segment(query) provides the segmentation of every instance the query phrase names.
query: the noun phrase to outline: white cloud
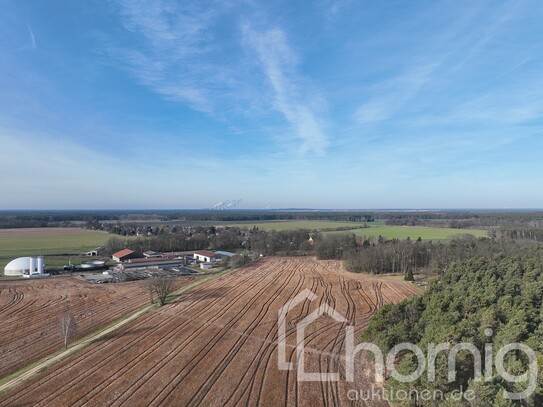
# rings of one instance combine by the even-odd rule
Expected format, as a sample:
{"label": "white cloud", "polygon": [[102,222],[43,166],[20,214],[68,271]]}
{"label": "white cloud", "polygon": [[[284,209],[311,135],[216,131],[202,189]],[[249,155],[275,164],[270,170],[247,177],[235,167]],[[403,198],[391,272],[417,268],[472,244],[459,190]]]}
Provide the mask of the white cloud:
{"label": "white cloud", "polygon": [[30,25],[27,25],[31,41],[31,45],[32,49],[36,49],[36,42],[34,34],[32,29]]}
{"label": "white cloud", "polygon": [[126,64],[130,72],[143,84],[149,87],[155,92],[173,100],[185,102],[195,110],[212,113],[215,108],[213,101],[215,95],[208,90],[218,87],[215,81],[219,67],[211,63],[208,58],[213,49],[211,42],[213,38],[210,31],[220,9],[218,4],[193,3],[184,5],[171,2],[157,0],[140,2],[129,0],[120,0],[119,4],[124,28],[132,34],[137,42],[137,50],[133,45],[122,47],[113,47],[110,51]]}
{"label": "white cloud", "polygon": [[372,92],[376,95],[356,109],[354,116],[357,122],[363,124],[368,124],[385,120],[392,116],[404,106],[430,79],[433,72],[437,67],[437,64],[422,65],[404,74],[397,77],[381,83]]}
{"label": "white cloud", "polygon": [[256,54],[266,77],[273,90],[273,107],[282,114],[294,129],[298,138],[302,141],[302,152],[312,151],[322,155],[328,145],[328,140],[323,128],[324,124],[319,117],[319,106],[313,105],[312,101],[319,100],[318,96],[309,91],[301,84],[303,80],[297,74],[295,69],[298,62],[298,57],[289,47],[284,32],[277,28],[259,32],[248,25],[243,25],[243,33],[245,42]]}
{"label": "white cloud", "polygon": [[[162,0],[139,2],[131,0],[119,0],[122,24],[132,37],[130,45],[110,47],[110,51],[117,57],[140,83],[168,99],[185,103],[193,109],[210,115],[214,118],[227,122],[231,120],[227,113],[248,117],[269,113],[270,107],[283,115],[295,135],[295,140],[291,138],[287,144],[290,149],[294,140],[299,146],[298,151],[324,154],[328,143],[322,118],[322,99],[304,80],[296,71],[298,57],[289,47],[283,31],[276,29],[259,32],[245,25],[242,31],[242,44],[236,42],[239,31],[230,31],[221,26],[226,22],[232,23],[232,5],[228,3],[214,2],[184,4]],[[256,54],[259,64],[271,86],[272,94],[262,93],[260,78],[255,78],[253,61],[246,58],[240,45],[247,45],[252,55]],[[225,56],[225,50],[232,46],[233,52]],[[236,11],[243,13],[244,8],[237,5]],[[224,35],[232,35],[225,41]],[[273,132],[275,139],[281,139]]]}
{"label": "white cloud", "polygon": [[[434,108],[434,101],[419,95],[426,91],[435,91],[433,85],[442,86],[444,82],[462,83],[463,76],[473,68],[481,69],[478,60],[485,48],[491,46],[517,10],[517,2],[511,2],[500,7],[500,13],[488,14],[487,8],[479,4],[474,4],[463,11],[461,16],[446,18],[439,28],[432,27],[431,35],[421,36],[420,34],[410,39],[413,49],[401,49],[395,57],[397,66],[387,66],[384,70],[395,72],[388,78],[375,83],[365,91],[364,100],[354,112],[355,122],[362,124],[370,124],[384,121],[394,116],[415,103],[421,103],[427,109]],[[406,20],[405,24],[412,26],[420,26],[421,32],[425,29],[443,5],[436,3],[437,9],[430,7],[427,12],[419,15],[412,20]],[[380,40],[387,45],[399,43],[397,36],[391,37],[386,32]],[[435,92],[432,97],[436,97]]]}

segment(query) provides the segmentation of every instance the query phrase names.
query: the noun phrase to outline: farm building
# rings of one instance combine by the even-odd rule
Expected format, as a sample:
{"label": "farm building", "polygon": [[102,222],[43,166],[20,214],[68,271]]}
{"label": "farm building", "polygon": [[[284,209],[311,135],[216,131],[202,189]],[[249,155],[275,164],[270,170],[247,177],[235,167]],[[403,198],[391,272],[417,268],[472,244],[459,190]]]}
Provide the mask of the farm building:
{"label": "farm building", "polygon": [[150,250],[148,251],[143,252],[143,256],[146,258],[159,258],[164,257],[164,254],[160,252],[157,252]]}
{"label": "farm building", "polygon": [[200,266],[201,269],[206,269],[204,270],[211,269],[213,268],[213,264],[211,263],[201,263]]}
{"label": "farm building", "polygon": [[105,250],[106,249],[102,246],[103,247],[98,247],[86,253],[87,256],[99,256],[104,254]]}
{"label": "farm building", "polygon": [[87,256],[100,256],[104,254],[105,252],[105,247],[101,246],[102,247],[98,247],[86,253]]}
{"label": "farm building", "polygon": [[4,270],[4,275],[16,276],[20,276],[20,275],[29,277],[33,275],[44,275],[45,268],[43,255],[39,257],[21,257],[13,260],[7,264]]}
{"label": "farm building", "polygon": [[230,258],[235,256],[236,254],[231,252],[223,251],[215,251],[215,255],[221,260],[226,260]]}
{"label": "farm building", "polygon": [[195,251],[193,257],[197,260],[206,263],[211,263],[218,260],[220,258],[213,252],[205,250],[200,250],[202,251]]}
{"label": "farm building", "polygon": [[115,267],[118,270],[138,269],[157,268],[164,268],[179,267],[183,265],[184,259],[168,257],[164,257],[162,258],[147,258],[131,259],[120,264]]}
{"label": "farm building", "polygon": [[117,252],[112,255],[112,259],[116,261],[117,262],[122,262],[126,261],[130,259],[141,258],[141,256],[137,253],[129,249],[125,249],[118,252]]}

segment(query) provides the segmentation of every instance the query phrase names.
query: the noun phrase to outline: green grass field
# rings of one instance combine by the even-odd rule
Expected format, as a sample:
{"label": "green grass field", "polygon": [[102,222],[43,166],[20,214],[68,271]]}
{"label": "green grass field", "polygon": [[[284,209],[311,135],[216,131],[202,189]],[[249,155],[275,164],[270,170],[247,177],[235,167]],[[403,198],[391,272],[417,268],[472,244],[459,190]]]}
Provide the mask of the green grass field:
{"label": "green grass field", "polygon": [[[486,230],[468,229],[460,229],[414,226],[387,226],[381,221],[367,223],[371,227],[365,228],[355,228],[358,226],[363,226],[365,223],[351,222],[319,221],[264,221],[261,222],[227,223],[228,226],[246,227],[250,228],[257,226],[259,229],[268,231],[273,230],[281,231],[286,230],[302,229],[319,230],[326,234],[353,233],[358,236],[376,237],[381,236],[391,239],[395,238],[400,239],[405,239],[409,237],[414,240],[420,237],[424,240],[444,240],[449,239],[456,235],[469,234],[478,237],[488,236]],[[355,227],[351,230],[333,231],[328,231],[332,228]]]}
{"label": "green grass field", "polygon": [[[0,272],[2,272],[6,264],[13,259],[18,257],[29,256],[61,254],[80,254],[102,245],[112,236],[106,232],[91,231],[79,229],[41,228],[43,229],[36,229],[34,234],[28,229],[15,230],[0,230]],[[64,260],[59,259],[58,263],[64,263]]]}
{"label": "green grass field", "polygon": [[[365,223],[353,222],[327,221],[310,221],[273,221],[251,222],[244,222],[230,223],[226,222],[220,223],[226,226],[243,227],[252,228],[255,226],[262,230],[269,231],[274,230],[279,231],[301,229],[322,230],[338,228],[363,226]],[[216,227],[221,224],[215,222]]]}
{"label": "green grass field", "polygon": [[410,226],[376,226],[376,227],[348,230],[350,231],[343,231],[323,232],[326,234],[353,233],[357,236],[377,237],[380,235],[389,239],[407,239],[408,237],[412,239],[418,239],[419,237],[423,240],[446,240],[458,235],[469,234],[478,237],[482,237],[487,236],[487,231],[475,229],[464,229],[442,228],[432,227]]}

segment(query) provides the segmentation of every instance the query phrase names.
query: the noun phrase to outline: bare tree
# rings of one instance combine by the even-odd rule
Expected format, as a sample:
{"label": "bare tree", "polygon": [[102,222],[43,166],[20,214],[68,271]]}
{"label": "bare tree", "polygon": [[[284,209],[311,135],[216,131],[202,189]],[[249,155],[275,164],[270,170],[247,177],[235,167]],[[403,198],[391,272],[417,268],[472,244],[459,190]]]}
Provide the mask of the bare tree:
{"label": "bare tree", "polygon": [[153,304],[154,302],[155,283],[153,278],[152,280],[151,278],[146,281],[147,292],[148,291],[150,298],[150,303]]}
{"label": "bare tree", "polygon": [[77,329],[75,317],[69,313],[64,313],[60,318],[59,328],[64,342],[64,347],[66,348],[69,340],[75,338]]}
{"label": "bare tree", "polygon": [[173,286],[171,278],[161,276],[157,278],[150,279],[148,282],[148,289],[152,298],[153,293],[156,293],[158,299],[161,306],[165,305],[168,296],[173,290]]}

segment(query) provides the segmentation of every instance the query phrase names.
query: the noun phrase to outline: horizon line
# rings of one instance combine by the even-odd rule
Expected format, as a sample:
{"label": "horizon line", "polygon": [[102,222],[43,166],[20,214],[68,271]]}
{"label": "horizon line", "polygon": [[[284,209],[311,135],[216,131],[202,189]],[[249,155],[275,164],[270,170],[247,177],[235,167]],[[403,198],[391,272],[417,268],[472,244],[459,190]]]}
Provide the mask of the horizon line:
{"label": "horizon line", "polygon": [[543,208],[515,207],[511,208],[507,207],[482,207],[478,208],[474,207],[442,208],[349,208],[345,209],[341,208],[308,208],[286,207],[281,207],[277,208],[232,208],[224,209],[202,208],[71,208],[47,209],[43,208],[37,209],[0,209],[0,213],[13,212],[73,212],[77,211],[94,212],[131,212],[135,211],[144,212],[158,211],[156,212],[175,211],[182,211],[186,212],[191,211],[228,212],[255,211],[267,212],[276,211],[323,211],[346,212],[359,212],[363,211],[370,212],[433,212],[460,211],[468,211],[472,212],[481,211],[502,211],[506,212],[513,211],[543,211]]}

